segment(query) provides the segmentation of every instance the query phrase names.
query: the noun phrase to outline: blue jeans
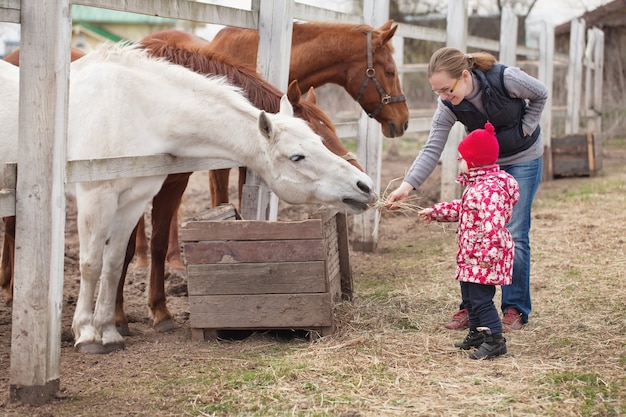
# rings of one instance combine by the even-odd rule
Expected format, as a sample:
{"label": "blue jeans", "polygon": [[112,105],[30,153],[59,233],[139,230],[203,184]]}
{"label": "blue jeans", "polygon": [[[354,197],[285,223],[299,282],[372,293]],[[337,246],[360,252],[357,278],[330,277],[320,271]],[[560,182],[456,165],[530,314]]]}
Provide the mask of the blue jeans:
{"label": "blue jeans", "polygon": [[504,313],[512,306],[522,315],[523,322],[526,323],[532,308],[530,290],[530,275],[531,255],[529,234],[531,226],[531,208],[537,190],[542,179],[542,157],[535,160],[524,163],[501,166],[502,169],[510,174],[517,180],[520,191],[520,199],[513,209],[512,217],[507,226],[512,235],[515,245],[512,281],[512,285],[502,286],[502,301],[501,308]]}
{"label": "blue jeans", "polygon": [[[512,235],[515,245],[512,279],[512,285],[502,286],[502,301],[501,306],[502,312],[506,312],[509,308],[513,307],[521,313],[524,324],[528,322],[528,317],[532,309],[530,290],[530,271],[531,257],[529,232],[531,225],[531,208],[537,190],[542,179],[542,157],[535,160],[518,164],[504,165],[500,168],[510,174],[517,180],[520,191],[520,199],[513,209],[512,218],[507,226]],[[462,301],[460,308],[465,308],[465,301]]]}

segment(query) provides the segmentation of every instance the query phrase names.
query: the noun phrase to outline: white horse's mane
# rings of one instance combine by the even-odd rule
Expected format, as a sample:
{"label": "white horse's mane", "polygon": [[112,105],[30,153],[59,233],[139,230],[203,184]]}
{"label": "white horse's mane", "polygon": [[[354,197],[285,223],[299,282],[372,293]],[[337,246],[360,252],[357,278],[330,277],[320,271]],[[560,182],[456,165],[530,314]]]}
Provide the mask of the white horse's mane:
{"label": "white horse's mane", "polygon": [[[192,84],[197,91],[215,97],[223,96],[223,99],[235,103],[239,101],[253,107],[251,103],[245,98],[245,94],[241,88],[231,84],[225,76],[219,75],[207,75],[198,73],[173,63],[162,57],[155,57],[150,55],[148,50],[137,44],[103,42],[94,49],[72,65],[85,65],[89,63],[108,62],[117,62],[127,67],[136,68],[140,71],[147,66],[156,66],[159,72],[168,74],[172,80],[178,80],[188,86]],[[206,79],[212,82],[206,84]]]}

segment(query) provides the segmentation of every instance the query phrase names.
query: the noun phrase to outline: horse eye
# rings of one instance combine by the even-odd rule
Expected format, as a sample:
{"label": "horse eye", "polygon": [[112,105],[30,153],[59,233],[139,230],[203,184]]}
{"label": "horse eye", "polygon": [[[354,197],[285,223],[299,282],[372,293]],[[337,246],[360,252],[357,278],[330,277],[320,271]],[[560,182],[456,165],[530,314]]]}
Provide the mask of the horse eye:
{"label": "horse eye", "polygon": [[301,154],[291,155],[290,160],[293,162],[298,162],[305,159],[305,156]]}
{"label": "horse eye", "polygon": [[391,71],[385,71],[385,75],[389,77],[395,77],[395,72]]}

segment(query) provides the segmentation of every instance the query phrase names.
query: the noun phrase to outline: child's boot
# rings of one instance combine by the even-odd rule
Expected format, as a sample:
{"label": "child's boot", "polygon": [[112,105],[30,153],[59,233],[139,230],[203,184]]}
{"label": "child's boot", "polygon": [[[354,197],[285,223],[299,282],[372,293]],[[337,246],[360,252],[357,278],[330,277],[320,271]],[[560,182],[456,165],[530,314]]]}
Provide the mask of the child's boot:
{"label": "child's boot", "polygon": [[483,333],[485,337],[483,342],[476,351],[470,353],[469,357],[472,359],[490,359],[507,353],[506,340],[502,335],[502,333],[492,334],[489,328],[480,328],[481,333]]}
{"label": "child's boot", "polygon": [[470,328],[470,329],[464,340],[460,342],[455,342],[454,346],[463,350],[468,350],[472,348],[477,348],[484,342],[485,336],[484,334],[480,332],[475,328]]}

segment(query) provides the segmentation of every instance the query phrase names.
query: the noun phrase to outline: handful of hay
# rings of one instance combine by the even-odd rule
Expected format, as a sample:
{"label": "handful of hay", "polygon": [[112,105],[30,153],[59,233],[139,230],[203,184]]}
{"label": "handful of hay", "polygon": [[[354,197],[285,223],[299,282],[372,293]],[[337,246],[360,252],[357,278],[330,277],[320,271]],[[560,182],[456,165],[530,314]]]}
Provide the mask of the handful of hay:
{"label": "handful of hay", "polygon": [[393,183],[403,179],[401,178],[396,178],[391,180],[378,200],[370,205],[370,207],[381,212],[381,215],[385,213],[399,213],[407,215],[410,214],[415,214],[424,208],[415,203],[421,197],[417,196],[410,196],[403,201],[396,201],[393,203],[394,209],[387,207],[386,201],[390,193],[389,189],[396,187],[391,187]]}

